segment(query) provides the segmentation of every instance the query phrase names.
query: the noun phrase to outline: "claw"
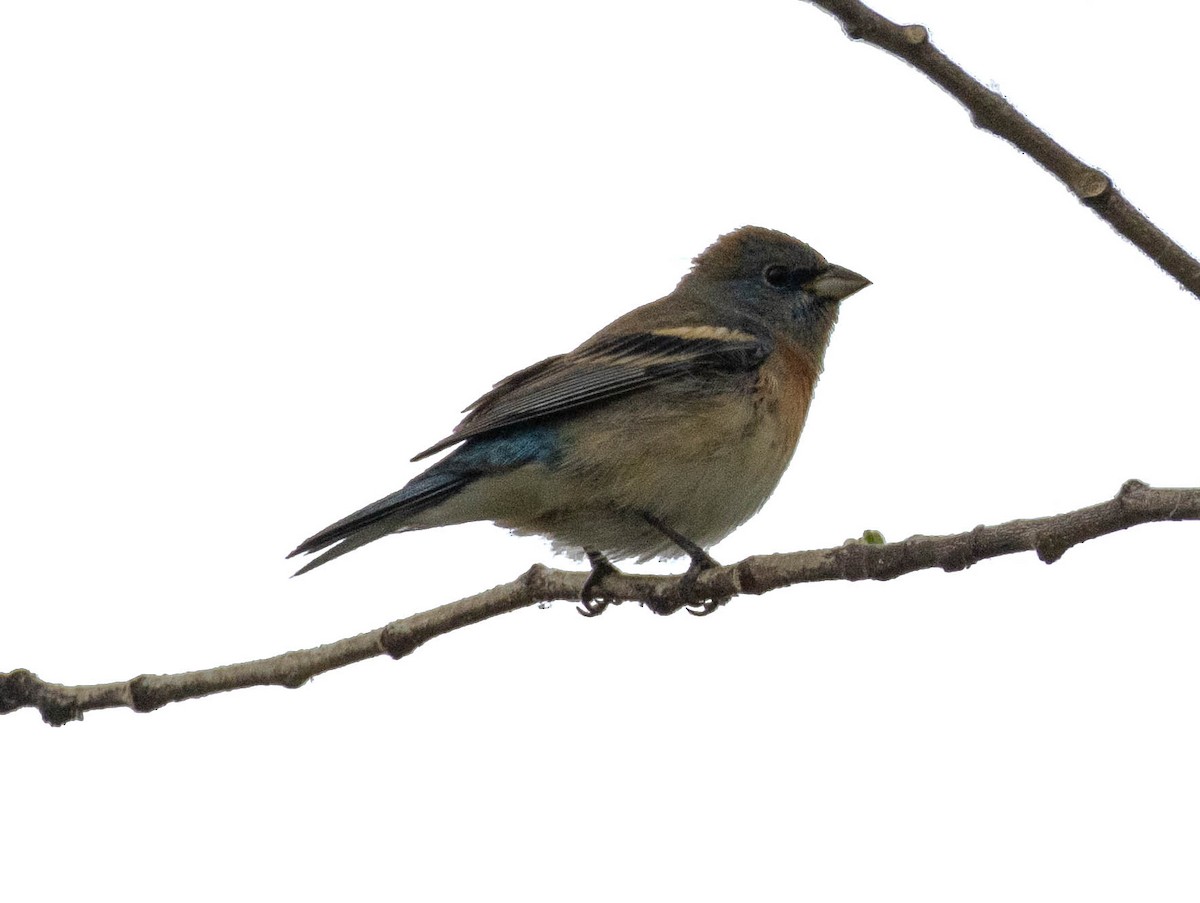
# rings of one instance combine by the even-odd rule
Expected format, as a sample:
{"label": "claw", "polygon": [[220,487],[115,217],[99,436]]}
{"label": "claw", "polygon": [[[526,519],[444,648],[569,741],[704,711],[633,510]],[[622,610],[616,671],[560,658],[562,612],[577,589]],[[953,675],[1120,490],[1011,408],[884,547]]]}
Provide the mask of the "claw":
{"label": "claw", "polygon": [[691,556],[691,564],[683,576],[679,586],[679,594],[682,601],[680,607],[686,608],[689,614],[700,617],[710,615],[729,599],[695,600],[695,586],[700,576],[706,571],[721,566],[712,557],[698,547],[688,552]]}
{"label": "claw", "polygon": [[611,604],[609,600],[589,598],[587,599],[581,599],[575,608],[582,616],[591,618],[602,614],[607,608]]}
{"label": "claw", "polygon": [[595,617],[603,613],[609,605],[620,604],[620,600],[597,597],[600,585],[606,577],[621,573],[601,553],[590,549],[585,551],[592,567],[582,589],[577,610],[583,617]]}

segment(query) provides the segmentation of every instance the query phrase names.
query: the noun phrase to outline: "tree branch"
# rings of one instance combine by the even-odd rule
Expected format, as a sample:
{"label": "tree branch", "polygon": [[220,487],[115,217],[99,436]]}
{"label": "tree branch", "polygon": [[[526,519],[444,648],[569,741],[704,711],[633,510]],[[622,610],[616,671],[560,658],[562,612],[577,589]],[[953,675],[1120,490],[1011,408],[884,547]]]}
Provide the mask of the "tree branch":
{"label": "tree branch", "polygon": [[1057,178],[1085,204],[1193,294],[1200,298],[1200,263],[1126,200],[1103,172],[1083,163],[1032,123],[1001,95],[987,88],[931,44],[926,27],[919,25],[899,26],[857,0],[807,0],[840,20],[848,37],[875,45],[913,66],[954,97],[968,110],[975,125],[1000,137],[1031,156]]}
{"label": "tree branch", "polygon": [[[1032,550],[1045,562],[1053,563],[1074,545],[1139,524],[1161,521],[1200,520],[1200,488],[1157,489],[1130,479],[1112,500],[1060,515],[1012,522],[945,536],[915,536],[892,544],[872,544],[859,541],[828,549],[759,556],[702,573],[687,599],[681,595],[681,576],[615,575],[603,581],[604,595],[615,602],[639,601],[657,610],[671,610],[706,600],[723,601],[740,594],[758,595],[793,584],[830,580],[887,580],[929,567],[958,572],[983,559]],[[0,715],[28,707],[37,708],[46,722],[56,726],[80,719],[86,710],[121,707],[147,713],[170,703],[250,686],[278,685],[295,689],[318,674],[386,653],[399,660],[432,638],[536,603],[579,599],[586,573],[555,570],[536,564],[516,580],[463,599],[392,622],[382,628],[311,649],[295,651],[260,660],[171,675],[143,675],[119,683],[73,686],[48,683],[23,668],[0,675]]]}

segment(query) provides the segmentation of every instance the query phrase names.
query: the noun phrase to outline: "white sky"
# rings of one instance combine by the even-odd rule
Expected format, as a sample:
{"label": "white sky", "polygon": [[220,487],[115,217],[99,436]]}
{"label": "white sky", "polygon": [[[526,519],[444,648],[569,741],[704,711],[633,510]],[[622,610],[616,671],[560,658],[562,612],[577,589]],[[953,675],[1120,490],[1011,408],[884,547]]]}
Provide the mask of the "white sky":
{"label": "white sky", "polygon": [[[294,582],[282,555],[315,529],[400,486],[418,470],[406,459],[449,431],[460,408],[502,375],[574,344],[623,311],[670,291],[691,257],[719,234],[750,222],[795,234],[876,283],[846,303],[798,456],[766,510],[713,551],[725,563],[753,553],[828,546],[873,527],[893,539],[1057,512],[1106,499],[1130,476],[1158,485],[1198,485],[1200,305],[1025,158],[978,130],[949,98],[893,58],[845,39],[832,18],[793,0],[610,0],[604,3],[240,3],[5,4],[0,10],[0,377],[3,381],[1,670],[27,666],[50,681],[93,683],[235,662],[334,640],[510,579],[549,555],[546,545],[481,524],[387,539]],[[589,622],[565,604],[513,614],[435,641],[401,663],[377,660],[322,677],[299,691],[257,689],[171,706],[150,716],[104,711],[57,731],[26,711],[1,720],[3,897],[14,900],[348,899],[379,892],[416,900],[1193,900],[1200,892],[1197,525],[1147,525],[1079,548],[1050,568],[1027,555],[882,583],[809,585],[735,602],[712,618],[657,618],[629,604]],[[1197,6],[1166,1],[977,4],[893,0],[879,11],[930,26],[936,43],[1114,181],[1161,226],[1198,252]]]}

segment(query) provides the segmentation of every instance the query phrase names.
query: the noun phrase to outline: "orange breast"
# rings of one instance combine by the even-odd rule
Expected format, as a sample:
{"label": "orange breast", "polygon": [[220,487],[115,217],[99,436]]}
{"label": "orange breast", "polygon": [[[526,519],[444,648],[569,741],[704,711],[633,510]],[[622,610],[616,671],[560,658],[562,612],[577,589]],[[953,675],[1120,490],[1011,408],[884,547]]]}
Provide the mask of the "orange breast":
{"label": "orange breast", "polygon": [[756,404],[762,417],[776,425],[779,437],[789,457],[796,444],[805,422],[818,373],[817,367],[811,356],[793,342],[782,338],[773,353],[760,369],[759,379],[755,387]]}

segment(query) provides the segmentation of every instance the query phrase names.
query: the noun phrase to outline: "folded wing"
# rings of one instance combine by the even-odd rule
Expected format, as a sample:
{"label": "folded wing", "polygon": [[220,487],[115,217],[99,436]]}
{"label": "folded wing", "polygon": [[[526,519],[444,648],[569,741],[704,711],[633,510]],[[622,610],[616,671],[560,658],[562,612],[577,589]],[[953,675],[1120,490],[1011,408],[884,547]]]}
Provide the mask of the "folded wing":
{"label": "folded wing", "polygon": [[450,435],[414,457],[414,462],[460,442],[528,422],[552,417],[667,381],[705,374],[746,372],[757,368],[770,351],[766,339],[744,332],[719,327],[695,326],[646,331],[603,339],[585,345],[571,353],[547,359],[506,378],[466,409],[468,414]]}

